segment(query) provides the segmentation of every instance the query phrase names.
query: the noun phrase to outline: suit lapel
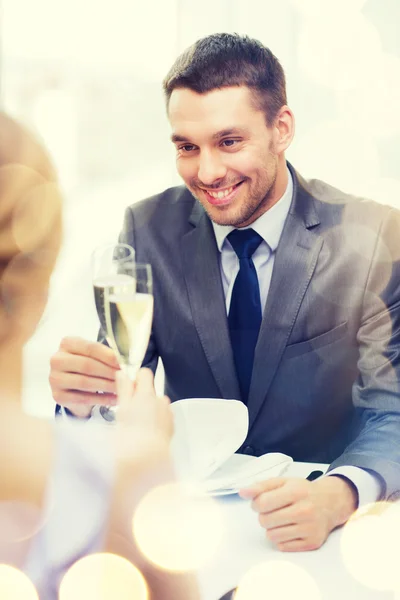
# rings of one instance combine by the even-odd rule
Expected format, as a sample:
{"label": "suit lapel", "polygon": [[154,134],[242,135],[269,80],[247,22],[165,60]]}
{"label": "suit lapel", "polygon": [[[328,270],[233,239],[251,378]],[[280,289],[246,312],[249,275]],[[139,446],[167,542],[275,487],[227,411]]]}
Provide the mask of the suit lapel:
{"label": "suit lapel", "polygon": [[322,240],[317,233],[319,222],[313,199],[301,185],[297,175],[289,165],[293,178],[293,200],[276,253],[271,283],[255,353],[252,379],[250,388],[248,404],[250,421],[249,428],[253,425],[262,406],[266,400],[267,394],[279,364],[305,293],[313,273],[322,244]]}
{"label": "suit lapel", "polygon": [[189,222],[195,227],[183,236],[181,244],[182,252],[183,269],[194,323],[196,328],[205,354],[222,397],[229,399],[240,399],[240,393],[234,365],[233,355],[230,342],[224,296],[219,263],[219,254],[212,226],[202,207],[196,201]]}

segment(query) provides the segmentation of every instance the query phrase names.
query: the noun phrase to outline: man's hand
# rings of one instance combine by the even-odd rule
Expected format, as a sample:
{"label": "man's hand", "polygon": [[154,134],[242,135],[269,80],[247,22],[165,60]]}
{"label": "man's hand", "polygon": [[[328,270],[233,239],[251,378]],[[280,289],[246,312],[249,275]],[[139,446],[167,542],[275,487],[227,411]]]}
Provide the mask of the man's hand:
{"label": "man's hand", "polygon": [[59,349],[51,359],[51,369],[49,379],[54,400],[59,404],[67,408],[75,415],[81,417],[88,416],[94,404],[111,405],[117,404],[115,375],[119,368],[118,362],[114,353],[110,348],[101,343],[87,341],[81,338],[73,337],[67,337],[62,340]]}
{"label": "man's hand", "polygon": [[242,498],[252,499],[252,507],[259,515],[259,522],[266,531],[267,537],[282,551],[305,551],[318,549],[325,541],[332,530],[345,523],[357,507],[357,493],[351,484],[341,477],[335,476],[327,476],[311,482],[304,479],[286,478],[276,478],[256,484],[250,488],[239,491]]}

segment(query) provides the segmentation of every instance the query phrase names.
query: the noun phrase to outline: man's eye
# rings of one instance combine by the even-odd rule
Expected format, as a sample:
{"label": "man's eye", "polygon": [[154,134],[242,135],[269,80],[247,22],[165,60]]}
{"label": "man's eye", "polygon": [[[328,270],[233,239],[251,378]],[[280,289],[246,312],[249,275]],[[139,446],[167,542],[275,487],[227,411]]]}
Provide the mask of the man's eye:
{"label": "man's eye", "polygon": [[227,139],[222,141],[222,145],[224,145],[226,147],[231,147],[238,143],[239,140],[231,139]]}
{"label": "man's eye", "polygon": [[186,144],[185,145],[179,146],[178,149],[180,151],[186,152],[190,152],[194,150],[195,146],[194,145]]}

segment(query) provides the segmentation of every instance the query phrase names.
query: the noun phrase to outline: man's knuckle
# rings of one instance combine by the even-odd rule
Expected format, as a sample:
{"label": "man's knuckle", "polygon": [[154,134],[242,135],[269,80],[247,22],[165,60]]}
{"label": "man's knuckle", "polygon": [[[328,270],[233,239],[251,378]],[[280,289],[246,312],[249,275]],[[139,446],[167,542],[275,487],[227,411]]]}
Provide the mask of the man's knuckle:
{"label": "man's knuckle", "polygon": [[94,368],[93,361],[94,360],[87,356],[83,358],[82,363],[82,370],[83,374],[90,375],[90,376],[94,375]]}
{"label": "man's knuckle", "polygon": [[57,352],[51,356],[50,361],[50,366],[52,370],[59,370],[60,367],[61,357],[62,356],[60,352]]}
{"label": "man's knuckle", "polygon": [[59,388],[59,384],[60,382],[58,374],[54,372],[51,372],[49,376],[49,382],[51,387],[55,389],[57,389]]}
{"label": "man's knuckle", "polygon": [[279,551],[284,552],[288,552],[288,546],[282,543],[278,543],[276,546]]}
{"label": "man's knuckle", "polygon": [[89,358],[90,359],[96,359],[97,354],[98,350],[98,344],[95,342],[90,341],[86,341],[85,344],[85,353]]}
{"label": "man's knuckle", "polygon": [[69,351],[71,347],[73,344],[75,338],[74,338],[70,336],[66,336],[62,338],[60,344],[60,350],[62,350]]}
{"label": "man's knuckle", "polygon": [[53,391],[52,389],[52,393],[54,401],[58,404],[62,404],[62,395],[58,389],[54,389]]}
{"label": "man's knuckle", "polygon": [[323,543],[318,540],[310,540],[307,544],[306,542],[306,547],[305,549],[309,551],[313,551],[319,549]]}
{"label": "man's knuckle", "polygon": [[268,524],[268,519],[266,515],[262,513],[261,512],[258,516],[258,520],[260,525],[264,528],[267,528]]}
{"label": "man's knuckle", "polygon": [[314,515],[314,509],[312,505],[308,503],[304,503],[298,507],[297,514],[300,519],[306,521],[308,521],[312,519]]}
{"label": "man's knuckle", "polygon": [[302,486],[297,486],[293,488],[292,493],[292,497],[294,501],[295,502],[299,502],[303,500],[306,496],[306,493]]}
{"label": "man's knuckle", "polygon": [[88,379],[85,375],[81,374],[80,374],[76,376],[75,382],[78,390],[86,390],[88,386]]}

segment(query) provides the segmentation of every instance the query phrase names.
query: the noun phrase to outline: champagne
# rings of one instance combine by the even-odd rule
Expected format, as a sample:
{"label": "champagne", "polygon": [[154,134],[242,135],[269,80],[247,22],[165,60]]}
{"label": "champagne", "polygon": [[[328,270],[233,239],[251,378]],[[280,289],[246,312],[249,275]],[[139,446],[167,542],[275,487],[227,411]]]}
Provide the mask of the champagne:
{"label": "champagne", "polygon": [[146,352],[150,337],[153,314],[153,295],[146,293],[135,293],[130,291],[128,286],[114,286],[110,293],[106,298],[106,302],[109,306],[107,322],[109,335],[112,335],[118,353],[123,363],[126,367],[131,377],[134,378],[141,365]]}
{"label": "champagne", "polygon": [[[117,274],[111,277],[103,277],[95,279],[93,283],[94,289],[95,304],[103,335],[105,336],[109,345],[114,351],[118,351],[113,334],[113,328],[107,325],[108,317],[107,311],[108,309],[105,296],[123,290],[128,291],[133,295],[135,292],[135,279],[130,276],[122,274]],[[123,322],[115,327],[119,330],[120,345],[128,347],[128,338]],[[110,315],[111,321],[118,322],[119,318],[114,309]]]}

